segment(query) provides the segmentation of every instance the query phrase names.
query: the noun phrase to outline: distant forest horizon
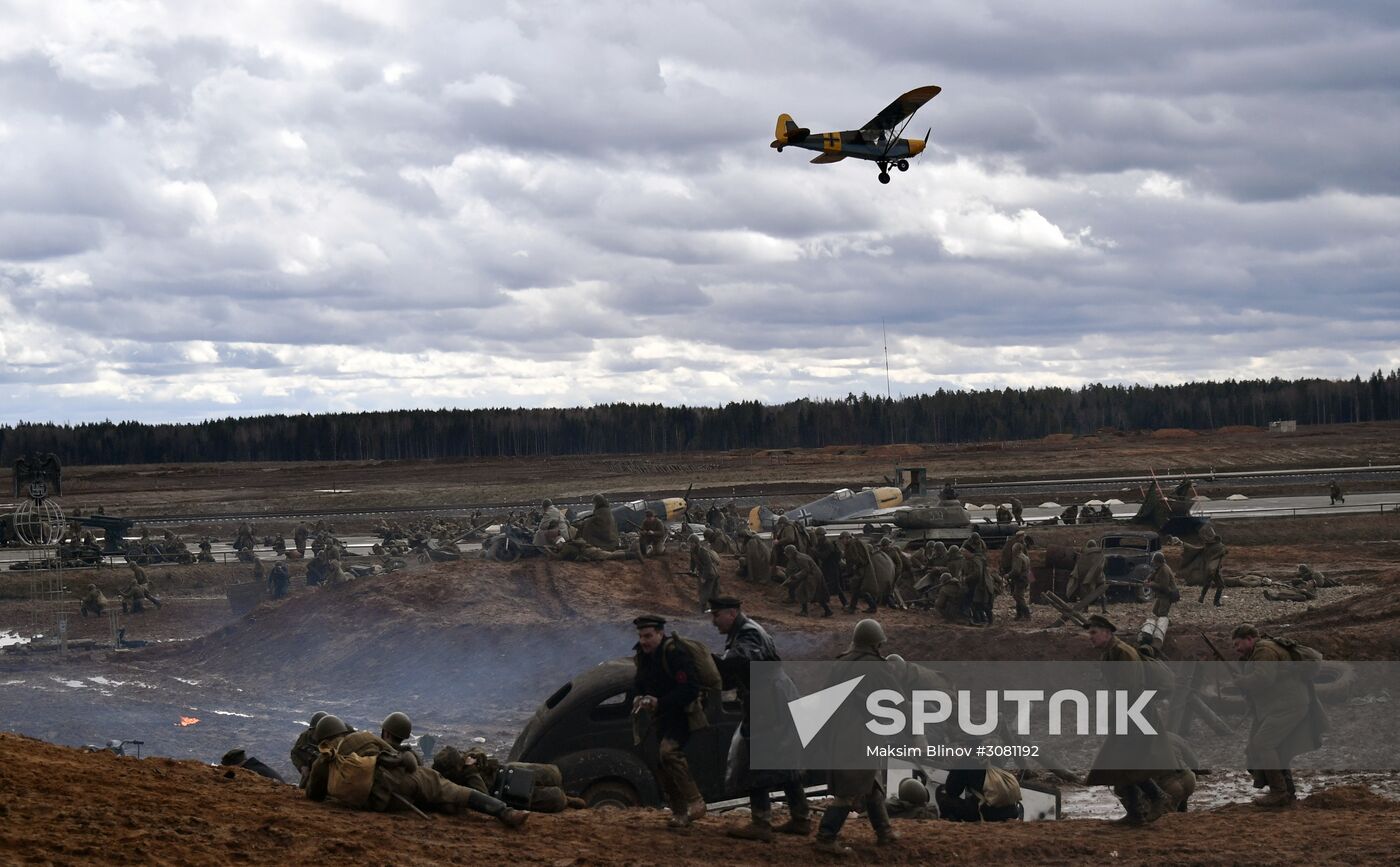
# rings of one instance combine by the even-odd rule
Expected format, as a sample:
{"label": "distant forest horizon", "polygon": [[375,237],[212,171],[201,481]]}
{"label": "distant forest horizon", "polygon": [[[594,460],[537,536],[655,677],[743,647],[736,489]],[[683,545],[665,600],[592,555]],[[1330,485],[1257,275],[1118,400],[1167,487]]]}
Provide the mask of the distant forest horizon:
{"label": "distant forest horizon", "polygon": [[714,407],[619,403],[571,408],[499,408],[378,411],[234,417],[186,423],[100,422],[68,424],[22,422],[0,426],[0,459],[6,466],[29,452],[54,452],[64,464],[118,464],[188,462],[376,460],[679,452],[901,443],[949,443],[1039,439],[1052,434],[1087,435],[1108,427],[1127,431],[1172,428],[1206,430],[1242,425],[1262,427],[1275,420],[1295,420],[1301,425],[1400,420],[1400,371],[1347,379],[1251,380],[1202,381],[1173,385],[1086,385],[1082,387],[939,391],[894,399],[866,394],[827,399],[801,399],[773,405],[741,400]]}

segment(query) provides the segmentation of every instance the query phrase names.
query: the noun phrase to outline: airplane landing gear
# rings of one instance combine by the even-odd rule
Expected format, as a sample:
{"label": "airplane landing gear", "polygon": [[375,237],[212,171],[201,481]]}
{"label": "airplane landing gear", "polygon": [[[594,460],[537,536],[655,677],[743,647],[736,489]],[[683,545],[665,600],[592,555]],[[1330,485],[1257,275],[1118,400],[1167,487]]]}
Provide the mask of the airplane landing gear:
{"label": "airplane landing gear", "polygon": [[882,170],[878,176],[878,180],[883,184],[887,184],[890,183],[891,177],[888,172]]}
{"label": "airplane landing gear", "polygon": [[909,168],[909,162],[905,159],[900,159],[896,164],[896,166],[900,172],[906,172]]}
{"label": "airplane landing gear", "polygon": [[879,182],[883,184],[888,184],[890,181],[890,176],[888,170],[890,163],[882,160],[877,162],[877,164],[880,170],[878,177]]}

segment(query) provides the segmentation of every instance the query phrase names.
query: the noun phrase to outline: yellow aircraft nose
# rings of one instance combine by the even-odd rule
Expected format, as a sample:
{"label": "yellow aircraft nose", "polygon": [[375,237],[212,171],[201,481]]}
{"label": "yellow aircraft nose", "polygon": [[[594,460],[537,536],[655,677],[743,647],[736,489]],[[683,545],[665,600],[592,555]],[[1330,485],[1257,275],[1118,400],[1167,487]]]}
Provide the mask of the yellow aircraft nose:
{"label": "yellow aircraft nose", "polygon": [[897,487],[876,487],[874,491],[877,503],[876,508],[881,509],[891,508],[900,505],[903,501],[903,493],[901,489]]}
{"label": "yellow aircraft nose", "polygon": [[908,140],[909,156],[915,156],[921,153],[925,149],[926,142],[922,140]]}
{"label": "yellow aircraft nose", "polygon": [[660,501],[664,504],[666,513],[665,520],[669,521],[678,520],[685,515],[686,507],[686,500],[683,498],[664,498]]}

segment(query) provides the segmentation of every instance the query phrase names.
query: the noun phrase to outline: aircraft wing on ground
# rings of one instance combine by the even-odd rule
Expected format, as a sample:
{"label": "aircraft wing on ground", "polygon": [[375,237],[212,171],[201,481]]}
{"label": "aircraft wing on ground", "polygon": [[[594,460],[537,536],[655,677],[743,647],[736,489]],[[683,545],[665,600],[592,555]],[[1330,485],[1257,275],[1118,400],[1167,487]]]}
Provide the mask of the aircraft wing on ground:
{"label": "aircraft wing on ground", "polygon": [[941,92],[941,87],[932,85],[917,88],[907,92],[899,97],[863,126],[862,130],[891,130]]}
{"label": "aircraft wing on ground", "polygon": [[[896,487],[880,487],[853,491],[849,489],[841,489],[815,501],[785,512],[785,516],[800,526],[815,526],[828,523],[858,521],[877,511],[898,506],[903,500],[903,491]],[[751,510],[749,524],[754,531],[771,530],[776,519],[775,515],[765,507],[759,506]]]}

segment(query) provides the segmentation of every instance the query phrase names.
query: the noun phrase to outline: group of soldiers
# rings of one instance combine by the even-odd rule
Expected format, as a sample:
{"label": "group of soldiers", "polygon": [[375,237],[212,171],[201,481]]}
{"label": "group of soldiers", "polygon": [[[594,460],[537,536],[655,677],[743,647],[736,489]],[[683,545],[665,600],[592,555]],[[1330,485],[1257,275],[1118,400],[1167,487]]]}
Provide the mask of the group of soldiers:
{"label": "group of soldiers", "polygon": [[[123,614],[144,614],[146,604],[154,605],[158,609],[163,606],[161,599],[156,596],[147,574],[141,565],[133,560],[128,562],[131,574],[127,584],[118,594],[118,600]],[[84,617],[91,615],[98,616],[105,614],[112,603],[95,584],[89,584],[84,595],[80,599],[80,615]]]}
{"label": "group of soldiers", "polygon": [[[565,795],[561,772],[556,765],[500,761],[480,748],[461,750],[449,745],[436,750],[428,764],[427,752],[437,741],[429,735],[417,740],[426,752],[420,753],[412,742],[413,723],[406,713],[395,711],[384,718],[377,733],[355,730],[338,716],[318,710],[290,748],[290,760],[298,775],[297,785],[312,800],[320,802],[330,798],[352,808],[376,812],[416,811],[455,814],[473,810],[493,817],[509,828],[519,828],[527,822],[530,812],[556,812],[586,806],[582,799]],[[243,768],[278,782],[287,782],[277,772],[240,748],[225,753],[220,765]]]}
{"label": "group of soldiers", "polygon": [[[781,660],[771,634],[745,613],[737,597],[712,598],[709,610],[715,628],[726,638],[723,652],[715,654],[666,630],[666,618],[651,614],[635,617],[633,715],[646,718],[657,736],[657,774],[670,811],[668,828],[685,830],[706,814],[706,804],[691,774],[685,749],[693,733],[707,725],[703,702],[707,689],[736,689],[744,714],[727,747],[726,789],[747,792],[750,804],[749,824],[726,831],[732,837],[767,842],[777,834],[810,835],[814,826],[801,775],[797,771],[753,769],[750,754],[753,696],[749,664]],[[1002,821],[1019,817],[1020,788],[1016,775],[989,761],[980,768],[955,770],[934,794],[937,811],[928,806],[929,793],[918,780],[904,780],[896,798],[887,799],[879,767],[827,771],[830,802],[816,826],[815,849],[826,854],[850,855],[838,837],[852,810],[865,813],[882,847],[899,840],[890,817],[933,818],[972,821]],[[1257,788],[1269,789],[1254,802],[1261,807],[1283,807],[1297,796],[1290,765],[1294,756],[1319,748],[1327,722],[1309,681],[1293,670],[1253,666],[1235,680],[1249,701],[1253,717],[1245,755]],[[1172,811],[1185,811],[1199,773],[1205,773],[1186,739],[1170,733],[1154,704],[1142,712],[1159,735],[1129,734],[1107,738],[1085,783],[1110,787],[1125,808],[1120,824],[1145,825]],[[1115,623],[1098,613],[1088,618],[1086,632],[1091,646],[1099,652],[1108,686],[1136,694],[1161,676],[1151,665],[1161,666],[1150,652],[1119,639]],[[865,618],[855,625],[849,646],[838,662],[884,663],[889,669],[862,686],[866,691],[919,682],[931,672],[885,651],[886,635],[879,621]],[[1270,637],[1243,623],[1233,631],[1234,647],[1241,660],[1259,662],[1296,660],[1290,640]],[[774,825],[771,792],[782,790],[789,814],[786,822]],[[798,696],[790,681],[779,677],[771,686],[778,702],[790,702]]]}
{"label": "group of soldiers", "polygon": [[[648,720],[642,727],[656,732],[658,777],[670,811],[669,829],[686,830],[707,813],[706,803],[690,772],[685,749],[693,734],[707,725],[703,702],[706,689],[735,689],[743,709],[743,722],[736,728],[727,749],[726,788],[746,792],[750,807],[748,824],[727,829],[730,837],[768,843],[777,834],[808,836],[816,829],[815,846],[822,853],[845,855],[851,852],[838,839],[847,817],[856,809],[866,813],[881,846],[895,843],[899,836],[892,826],[892,817],[929,818],[938,815],[954,820],[995,821],[1017,817],[1017,807],[987,796],[989,776],[1001,779],[988,769],[952,777],[936,791],[937,814],[928,807],[930,793],[918,779],[904,780],[897,798],[887,800],[882,775],[877,769],[828,771],[829,792],[833,799],[815,824],[802,777],[798,771],[755,769],[751,757],[753,696],[750,663],[780,661],[775,642],[766,629],[743,612],[740,599],[723,595],[710,600],[709,612],[714,626],[726,641],[722,653],[715,654],[666,630],[666,618],[651,614],[635,617],[633,715]],[[867,618],[856,624],[849,649],[837,659],[848,662],[890,661],[893,666],[904,662],[881,652],[886,638],[880,623]],[[786,822],[774,825],[771,792],[782,790],[789,817]],[[790,680],[778,679],[779,700],[790,701],[798,697]]]}

